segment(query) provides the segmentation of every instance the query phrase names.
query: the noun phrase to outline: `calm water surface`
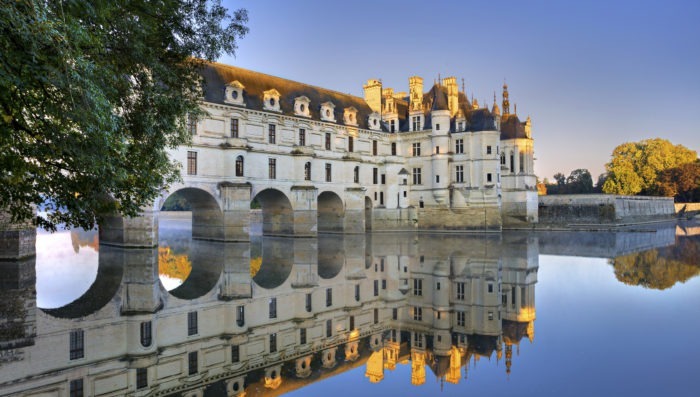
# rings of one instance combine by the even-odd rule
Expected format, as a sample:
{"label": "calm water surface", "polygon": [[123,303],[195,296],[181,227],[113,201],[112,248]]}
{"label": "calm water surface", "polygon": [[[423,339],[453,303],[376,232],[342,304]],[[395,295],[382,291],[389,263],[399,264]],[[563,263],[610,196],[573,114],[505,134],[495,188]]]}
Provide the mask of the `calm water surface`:
{"label": "calm water surface", "polygon": [[81,231],[37,234],[37,258],[18,262],[2,262],[0,318],[0,395],[113,395],[254,396],[258,395],[343,396],[400,394],[408,396],[457,395],[657,395],[696,396],[700,349],[700,227],[696,224],[670,225],[613,233],[504,233],[500,235],[409,234],[325,235],[313,239],[255,238],[250,244],[192,241],[187,221],[163,221],[158,249],[124,249],[100,245],[95,232]]}

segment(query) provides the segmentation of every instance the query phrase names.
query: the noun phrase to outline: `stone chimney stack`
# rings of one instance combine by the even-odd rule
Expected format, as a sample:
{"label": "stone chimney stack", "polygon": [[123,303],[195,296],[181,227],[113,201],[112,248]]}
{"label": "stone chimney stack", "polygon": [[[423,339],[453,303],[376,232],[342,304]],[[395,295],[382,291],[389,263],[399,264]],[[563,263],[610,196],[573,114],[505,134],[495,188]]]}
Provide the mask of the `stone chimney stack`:
{"label": "stone chimney stack", "polygon": [[450,116],[453,117],[457,114],[458,110],[459,92],[456,77],[448,77],[442,80],[447,90],[448,101],[448,105],[450,112]]}
{"label": "stone chimney stack", "polygon": [[380,113],[382,104],[382,84],[380,80],[375,79],[371,79],[363,86],[364,90],[364,98],[369,107],[375,112]]}
{"label": "stone chimney stack", "polygon": [[411,111],[422,110],[423,94],[423,79],[418,76],[413,76],[409,78],[409,87],[410,109]]}

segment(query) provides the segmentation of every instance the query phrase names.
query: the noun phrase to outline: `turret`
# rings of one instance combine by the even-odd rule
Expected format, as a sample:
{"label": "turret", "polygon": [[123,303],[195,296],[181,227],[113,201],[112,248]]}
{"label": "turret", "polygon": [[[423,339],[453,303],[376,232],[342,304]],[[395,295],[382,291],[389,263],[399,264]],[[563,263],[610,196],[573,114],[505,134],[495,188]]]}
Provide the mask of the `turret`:
{"label": "turret", "polygon": [[382,84],[380,80],[375,79],[371,79],[363,86],[364,90],[364,98],[369,107],[375,112],[380,112],[382,103]]}
{"label": "turret", "polygon": [[413,76],[409,78],[409,89],[410,111],[417,111],[422,110],[423,92],[423,79],[418,76]]}

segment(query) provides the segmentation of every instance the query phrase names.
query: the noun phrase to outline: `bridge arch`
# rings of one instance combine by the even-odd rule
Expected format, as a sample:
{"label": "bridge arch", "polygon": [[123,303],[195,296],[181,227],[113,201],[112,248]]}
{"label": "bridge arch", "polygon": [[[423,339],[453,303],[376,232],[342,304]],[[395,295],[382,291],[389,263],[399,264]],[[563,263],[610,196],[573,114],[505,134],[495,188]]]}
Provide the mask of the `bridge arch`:
{"label": "bridge arch", "polygon": [[345,210],[343,201],[337,193],[330,191],[325,191],[320,193],[317,199],[317,214],[318,232],[342,232],[344,229],[344,222]]}
{"label": "bridge arch", "polygon": [[257,193],[252,200],[259,202],[262,212],[262,231],[263,235],[294,235],[294,213],[291,202],[287,196],[280,190],[273,188],[265,188]]}
{"label": "bridge arch", "polygon": [[192,232],[192,238],[206,240],[223,240],[223,225],[224,227],[222,209],[215,193],[204,187],[192,187],[184,186],[172,190],[169,194],[163,196],[161,202],[161,209],[167,200],[183,201],[188,205],[191,210],[192,216],[191,226]]}

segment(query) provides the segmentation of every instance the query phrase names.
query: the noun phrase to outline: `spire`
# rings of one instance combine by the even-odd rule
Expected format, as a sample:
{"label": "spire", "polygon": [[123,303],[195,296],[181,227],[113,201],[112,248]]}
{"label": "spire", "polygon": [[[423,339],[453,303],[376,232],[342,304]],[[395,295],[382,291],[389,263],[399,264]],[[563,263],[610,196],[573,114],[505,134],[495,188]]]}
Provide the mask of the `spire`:
{"label": "spire", "polygon": [[462,92],[466,94],[465,86],[465,82],[464,78],[460,79],[462,80]]}
{"label": "spire", "polygon": [[504,78],[503,92],[503,96],[502,105],[503,115],[507,115],[510,114],[509,105],[509,99],[508,88]]}
{"label": "spire", "polygon": [[515,103],[514,106],[514,114],[517,115],[517,103]]}
{"label": "spire", "polygon": [[496,93],[494,90],[494,97],[492,109],[492,114],[500,116],[501,113],[496,100]]}

